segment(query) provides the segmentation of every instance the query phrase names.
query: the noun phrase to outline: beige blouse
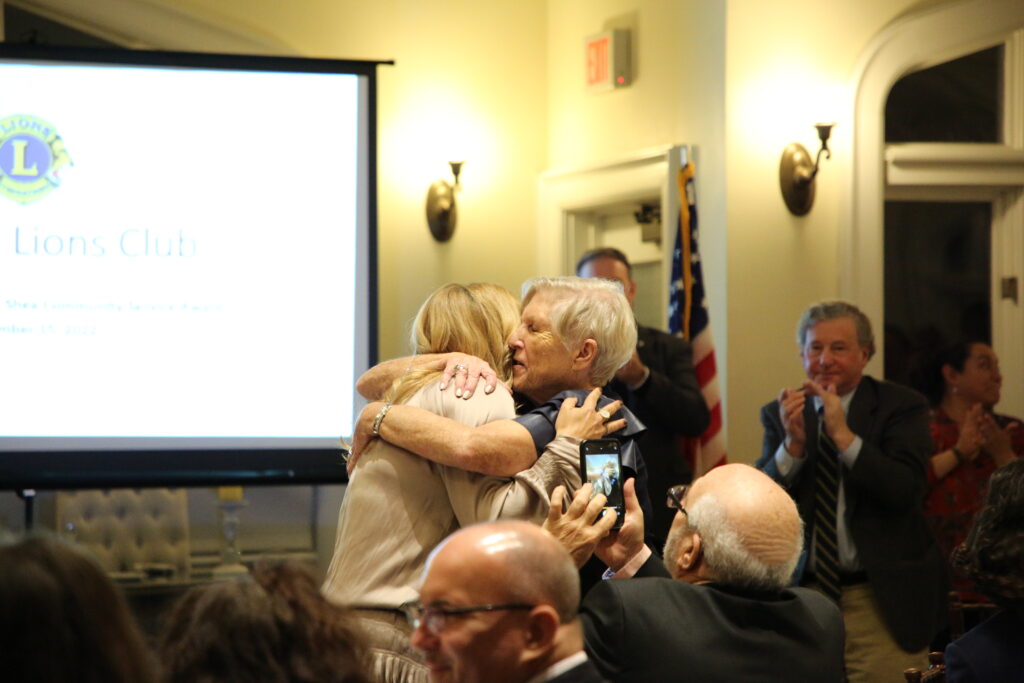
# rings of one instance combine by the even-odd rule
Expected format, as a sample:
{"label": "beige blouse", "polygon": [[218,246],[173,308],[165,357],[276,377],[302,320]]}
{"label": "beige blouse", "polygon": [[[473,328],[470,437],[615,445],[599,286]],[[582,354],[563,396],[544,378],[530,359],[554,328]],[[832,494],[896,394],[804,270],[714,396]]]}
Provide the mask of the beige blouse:
{"label": "beige blouse", "polygon": [[[580,486],[577,440],[558,436],[531,468],[509,478],[489,476],[436,464],[381,440],[376,440],[358,461],[342,501],[334,553],[323,588],[325,595],[335,603],[355,606],[393,608],[418,597],[417,587],[428,555],[440,541],[461,526],[501,518],[523,519],[539,524],[546,518],[550,493],[557,485],[565,485],[571,493]],[[501,384],[493,393],[476,392],[470,400],[455,399],[453,385],[439,392],[436,382],[423,387],[407,403],[473,427],[495,420],[515,417],[512,396]]]}

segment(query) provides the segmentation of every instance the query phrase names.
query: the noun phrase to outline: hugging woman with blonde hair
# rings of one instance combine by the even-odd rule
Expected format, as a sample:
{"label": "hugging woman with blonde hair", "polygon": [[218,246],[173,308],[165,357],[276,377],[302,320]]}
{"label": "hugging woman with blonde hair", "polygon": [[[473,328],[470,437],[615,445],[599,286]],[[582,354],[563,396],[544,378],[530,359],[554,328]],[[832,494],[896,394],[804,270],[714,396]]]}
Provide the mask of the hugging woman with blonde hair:
{"label": "hugging woman with blonde hair", "polygon": [[[437,464],[379,439],[373,441],[355,466],[341,506],[335,550],[323,589],[330,601],[354,608],[370,642],[374,680],[386,681],[428,681],[421,654],[408,643],[412,631],[399,607],[418,598],[417,583],[432,549],[457,528],[480,521],[502,518],[523,519],[539,523],[546,517],[550,492],[560,484],[572,491],[580,486],[577,439],[599,435],[566,431],[560,419],[559,433],[532,467],[510,478],[493,477]],[[512,294],[498,285],[478,283],[469,285],[447,284],[432,293],[421,307],[414,321],[412,339],[416,354],[466,353],[483,359],[498,371],[500,381],[494,392],[477,391],[469,401],[456,398],[454,384],[440,390],[441,369],[411,369],[396,380],[384,398],[387,402],[412,405],[471,426],[516,416],[510,387],[511,371],[507,340],[519,321],[519,306]]]}

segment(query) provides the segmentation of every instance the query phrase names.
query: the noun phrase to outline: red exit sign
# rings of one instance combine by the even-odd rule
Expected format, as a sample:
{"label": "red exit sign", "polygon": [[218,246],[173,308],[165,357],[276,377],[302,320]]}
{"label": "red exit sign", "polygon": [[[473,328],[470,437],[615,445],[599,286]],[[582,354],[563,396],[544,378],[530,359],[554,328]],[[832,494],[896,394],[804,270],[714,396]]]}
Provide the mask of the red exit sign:
{"label": "red exit sign", "polygon": [[588,90],[598,92],[624,87],[630,83],[630,55],[629,30],[609,30],[586,38],[585,45],[586,85]]}

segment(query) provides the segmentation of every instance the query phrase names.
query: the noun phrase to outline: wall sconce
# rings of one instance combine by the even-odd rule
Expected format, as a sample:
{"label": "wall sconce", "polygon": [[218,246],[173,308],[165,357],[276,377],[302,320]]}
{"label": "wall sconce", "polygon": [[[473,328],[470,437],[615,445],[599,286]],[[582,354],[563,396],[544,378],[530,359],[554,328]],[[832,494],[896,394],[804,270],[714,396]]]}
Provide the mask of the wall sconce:
{"label": "wall sconce", "polygon": [[426,206],[427,221],[433,237],[440,242],[448,241],[452,236],[456,225],[457,215],[457,209],[455,197],[455,191],[460,188],[459,177],[463,161],[449,161],[454,180],[451,184],[444,179],[433,182],[428,191]]}
{"label": "wall sconce", "polygon": [[784,150],[780,164],[779,175],[782,194],[786,205],[791,213],[798,216],[806,215],[812,206],[815,194],[815,178],[818,171],[821,155],[825,152],[826,158],[831,159],[831,152],[827,146],[834,123],[820,123],[815,125],[821,145],[813,164],[805,147],[798,143],[791,143]]}

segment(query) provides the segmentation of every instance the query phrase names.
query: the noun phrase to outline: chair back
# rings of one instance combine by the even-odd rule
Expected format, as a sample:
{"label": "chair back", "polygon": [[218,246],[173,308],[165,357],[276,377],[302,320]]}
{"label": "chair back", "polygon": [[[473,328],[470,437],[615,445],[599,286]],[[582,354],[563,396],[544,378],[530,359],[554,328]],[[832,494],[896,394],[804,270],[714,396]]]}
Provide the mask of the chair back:
{"label": "chair back", "polygon": [[56,495],[57,530],[60,534],[70,538],[93,553],[102,567],[114,578],[151,578],[156,575],[188,580],[191,566],[187,493],[185,489],[158,489],[134,489],[62,491]]}
{"label": "chair back", "polygon": [[987,602],[964,601],[958,591],[951,591],[949,595],[949,606],[950,640],[955,640],[999,611],[999,607],[993,603]]}

